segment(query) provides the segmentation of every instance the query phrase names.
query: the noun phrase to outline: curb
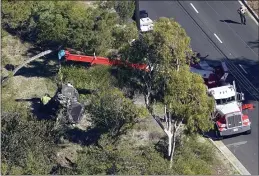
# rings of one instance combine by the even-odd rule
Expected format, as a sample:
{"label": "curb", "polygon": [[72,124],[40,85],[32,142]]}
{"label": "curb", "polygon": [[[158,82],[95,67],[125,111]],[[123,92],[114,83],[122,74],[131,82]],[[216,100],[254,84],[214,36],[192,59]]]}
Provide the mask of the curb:
{"label": "curb", "polygon": [[257,23],[258,25],[259,21],[259,17],[258,16],[250,6],[248,5],[246,0],[241,0],[238,2],[241,2],[248,10],[253,17],[254,19]]}
{"label": "curb", "polygon": [[235,168],[240,174],[241,175],[252,175],[249,172],[233,154],[223,143],[224,142],[218,141],[213,141],[213,140],[209,138],[209,139],[212,143],[212,144],[216,146],[217,148],[225,157]]}

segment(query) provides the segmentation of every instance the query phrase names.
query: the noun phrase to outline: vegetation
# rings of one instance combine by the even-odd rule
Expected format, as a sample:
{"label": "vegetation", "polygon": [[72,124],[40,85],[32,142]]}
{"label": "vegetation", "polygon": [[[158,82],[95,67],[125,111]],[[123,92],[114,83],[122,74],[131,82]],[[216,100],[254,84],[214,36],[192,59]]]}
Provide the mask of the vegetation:
{"label": "vegetation", "polygon": [[125,36],[116,26],[121,18],[127,18],[129,15],[124,16],[122,15],[125,10],[129,10],[128,5],[132,10],[132,3],[116,2],[115,7],[118,11],[118,13],[114,12],[107,8],[96,8],[88,7],[81,3],[75,3],[72,1],[61,2],[57,1],[44,2],[26,1],[15,2],[3,1],[3,9],[2,13],[3,19],[2,26],[9,31],[14,31],[25,39],[43,47],[59,48],[60,46],[73,48],[91,54],[95,53],[98,55],[107,55],[110,49],[117,46],[117,39],[120,39],[122,42],[130,40],[136,35],[136,30],[133,25],[129,23],[125,23],[127,29],[129,33]]}
{"label": "vegetation", "polygon": [[120,90],[116,89],[109,89],[102,92],[100,92],[90,98],[90,102],[88,107],[88,112],[92,114],[92,121],[94,125],[103,130],[108,131],[113,138],[115,138],[124,133],[128,130],[132,128],[134,124],[138,123],[138,118],[145,117],[148,115],[141,109],[135,106],[129,99],[125,98],[123,94]]}
{"label": "vegetation", "polygon": [[[6,175],[13,174],[45,174],[50,172],[55,163],[54,159],[56,147],[55,142],[56,138],[55,133],[53,130],[53,123],[49,122],[35,120],[33,117],[28,117],[28,119],[24,120],[19,113],[11,113],[2,113],[1,123],[2,125],[1,134],[1,156],[4,167],[2,170],[2,174]],[[19,168],[23,168],[18,173],[17,169]]]}
{"label": "vegetation", "polygon": [[[120,53],[124,59],[128,59],[133,62],[147,63],[151,71],[149,72],[139,72],[129,75],[125,74],[126,79],[124,78],[121,80],[132,80],[131,85],[137,85],[140,90],[145,96],[145,100],[146,106],[150,113],[168,136],[168,155],[172,165],[177,133],[183,122],[187,125],[188,130],[192,132],[200,130],[205,131],[211,128],[210,122],[208,118],[213,110],[213,101],[206,95],[206,87],[204,84],[203,80],[200,76],[189,71],[188,62],[189,58],[193,55],[190,46],[190,40],[183,29],[178,23],[171,19],[165,18],[161,18],[155,22],[154,29],[152,32],[145,34],[140,39],[120,50]],[[161,118],[154,114],[153,105],[156,102],[161,102],[164,106],[165,111]],[[165,125],[160,121],[165,117],[166,124]]]}
{"label": "vegetation", "polygon": [[[75,65],[71,66],[63,65],[57,74],[56,80],[52,75],[44,79],[37,76],[26,77],[21,75],[12,77],[3,90],[3,107],[1,145],[1,175],[11,174],[17,175],[28,174],[134,174],[139,175],[164,174],[212,174],[211,165],[218,162],[212,155],[210,146],[199,143],[196,137],[182,131],[195,133],[200,130],[204,131],[210,128],[208,118],[213,104],[206,94],[206,90],[202,79],[197,75],[190,73],[187,66],[188,60],[193,54],[190,47],[190,39],[178,23],[168,18],[161,18],[155,22],[154,31],[144,34],[140,39],[134,23],[129,21],[134,11],[134,1],[118,1],[96,2],[88,6],[84,2],[64,1],[9,1],[5,0],[2,4],[2,26],[4,30],[42,49],[51,48],[51,49],[72,48],[90,54],[105,56],[114,56],[135,63],[145,63],[149,65],[150,72],[121,68],[112,69],[106,66],[94,66],[87,68]],[[62,129],[55,129],[57,122],[49,120],[39,120],[36,107],[19,106],[14,102],[17,98],[40,98],[43,94],[51,91],[52,96],[58,82],[71,82],[78,91],[86,109],[84,114],[89,124],[85,130],[69,125]],[[145,127],[140,124],[151,116],[154,118],[168,136],[168,140],[161,138],[158,143],[149,138],[150,142],[147,144],[141,143],[141,137],[136,136],[132,137],[136,131],[135,126],[139,125],[138,130],[143,131]],[[73,153],[76,159],[70,157],[65,153],[64,161],[60,161],[59,156],[61,150],[71,143],[80,145],[82,151]],[[138,105],[133,103],[132,97],[137,91],[145,95],[145,106]],[[11,63],[16,65],[18,59],[6,56],[4,60],[5,64]],[[155,107],[159,103],[163,109],[162,115],[155,112]],[[34,69],[43,69],[42,63]],[[166,123],[161,120],[165,115]],[[169,168],[168,159],[172,160]],[[44,87],[43,83],[51,86]],[[147,129],[153,132],[152,127]],[[3,35],[9,35],[3,31]],[[154,123],[151,119],[149,123]],[[147,122],[146,126],[151,126]]]}

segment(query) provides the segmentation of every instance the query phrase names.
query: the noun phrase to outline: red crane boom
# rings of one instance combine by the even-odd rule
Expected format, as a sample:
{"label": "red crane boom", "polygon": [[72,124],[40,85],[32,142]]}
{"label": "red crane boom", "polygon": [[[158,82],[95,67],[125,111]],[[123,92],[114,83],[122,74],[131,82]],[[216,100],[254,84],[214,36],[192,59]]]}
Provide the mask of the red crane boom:
{"label": "red crane boom", "polygon": [[64,56],[66,60],[66,61],[70,61],[83,62],[89,63],[92,65],[96,65],[94,64],[101,65],[118,66],[126,66],[128,67],[137,69],[147,71],[149,70],[147,64],[136,64],[130,63],[126,61],[122,61],[117,59],[115,60],[111,60],[108,58],[97,56],[92,56],[80,55],[72,54],[68,51],[67,50],[63,51],[65,52]]}

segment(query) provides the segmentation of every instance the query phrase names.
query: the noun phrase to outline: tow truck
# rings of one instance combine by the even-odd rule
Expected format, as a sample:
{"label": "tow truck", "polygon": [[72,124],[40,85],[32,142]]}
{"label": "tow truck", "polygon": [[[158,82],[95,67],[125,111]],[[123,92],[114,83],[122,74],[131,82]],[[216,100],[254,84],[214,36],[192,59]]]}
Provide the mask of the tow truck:
{"label": "tow truck", "polygon": [[206,61],[201,61],[198,63],[194,63],[190,65],[190,71],[194,73],[198,74],[202,76],[208,88],[216,87],[221,85],[221,82],[225,82],[226,79],[229,73],[228,74],[228,69],[225,62],[220,62],[220,64],[214,68],[209,65]]}
{"label": "tow truck", "polygon": [[226,82],[227,76],[229,75],[227,66],[225,62],[219,62],[222,63],[214,68],[205,61],[200,61],[202,62],[192,64],[190,70],[195,73],[200,74],[203,78],[208,89],[208,95],[213,97],[215,101],[215,110],[212,115],[212,119],[215,125],[215,129],[216,135],[219,138],[226,136],[243,133],[250,134],[251,132],[251,122],[248,115],[243,114],[244,110],[253,110],[254,108],[253,104],[243,104],[242,102],[245,100],[243,92],[237,92],[234,80],[232,85]]}
{"label": "tow truck", "polygon": [[[216,129],[215,129],[217,137],[222,137],[240,133],[244,133],[251,134],[251,122],[248,116],[242,112],[247,109],[251,110],[255,107],[251,104],[242,104],[242,101],[244,101],[244,94],[237,92],[235,82],[233,82],[233,85],[225,82],[228,75],[228,69],[225,63],[223,62],[218,66],[214,67],[214,68],[204,61],[194,64],[190,65],[190,71],[201,75],[203,78],[208,89],[208,95],[213,97],[215,101],[215,109],[212,116],[212,120],[215,125]],[[66,50],[61,50],[58,55],[60,60],[64,56],[66,61],[85,62],[90,63],[90,65],[94,65],[99,64],[99,65],[120,66],[124,66],[145,71],[150,71],[150,68],[145,64],[135,64],[120,60],[121,59],[111,60],[108,58],[97,56],[88,56],[84,55],[72,54]]]}
{"label": "tow truck", "polygon": [[243,113],[244,110],[251,110],[255,107],[251,104],[243,104],[242,101],[244,101],[244,94],[242,93],[237,92],[235,85],[235,83],[233,80],[233,85],[229,84],[221,86],[208,89],[208,94],[214,98],[215,102],[215,111],[213,115],[213,119],[211,119],[215,122],[216,132],[216,136],[220,138],[240,133],[244,133],[249,134],[251,133],[251,121],[250,121],[248,116]]}

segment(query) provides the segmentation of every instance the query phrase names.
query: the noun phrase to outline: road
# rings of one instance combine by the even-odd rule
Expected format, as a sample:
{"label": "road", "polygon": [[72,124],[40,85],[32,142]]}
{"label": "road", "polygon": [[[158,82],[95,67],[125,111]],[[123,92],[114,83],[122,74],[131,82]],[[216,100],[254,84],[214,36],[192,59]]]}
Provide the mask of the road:
{"label": "road", "polygon": [[206,59],[213,61],[223,60],[227,61],[229,69],[230,69],[237,83],[238,88],[244,92],[247,100],[255,104],[256,107],[254,111],[248,112],[248,114],[252,122],[252,133],[249,135],[241,135],[230,138],[224,139],[223,142],[232,152],[252,175],[258,175],[258,118],[259,114],[258,105],[258,101],[253,100],[259,100],[259,68],[258,49],[259,51],[258,27],[254,21],[247,15],[247,25],[243,25],[239,24],[240,20],[237,10],[240,6],[239,1],[155,1],[140,1],[140,10],[147,10],[151,19],[155,20],[162,17],[174,18],[186,31],[191,40],[191,45],[194,51],[198,51],[203,56],[209,55]]}

